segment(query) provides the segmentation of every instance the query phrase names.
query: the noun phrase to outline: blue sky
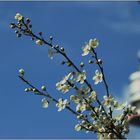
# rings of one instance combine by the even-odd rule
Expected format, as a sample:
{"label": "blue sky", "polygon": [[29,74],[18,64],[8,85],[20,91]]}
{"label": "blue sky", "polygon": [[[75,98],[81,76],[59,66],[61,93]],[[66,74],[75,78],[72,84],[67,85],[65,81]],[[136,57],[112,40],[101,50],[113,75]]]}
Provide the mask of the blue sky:
{"label": "blue sky", "polygon": [[[26,72],[26,78],[31,80],[36,86],[41,87],[41,85],[46,85],[51,94],[57,98],[64,97],[66,96],[55,90],[55,83],[59,81],[67,73],[71,70],[64,67],[59,64],[63,57],[57,56],[51,61],[47,56],[47,49],[44,47],[38,47],[29,38],[25,37],[18,39],[14,33],[9,27],[10,22],[14,21],[14,15],[18,12],[25,16],[30,18],[32,22],[34,31],[36,32],[43,31],[47,39],[50,35],[54,35],[54,43],[64,46],[66,51],[71,58],[78,64],[82,61],[87,62],[88,58],[83,58],[81,55],[82,51],[81,48],[88,39],[96,37],[100,40],[100,45],[97,49],[99,56],[103,59],[106,76],[111,93],[117,98],[122,101],[124,96],[124,89],[129,83],[128,77],[133,72],[137,70],[138,64],[136,54],[140,47],[140,15],[139,17],[140,9],[140,5],[136,2],[0,2],[0,32],[1,36],[0,67],[0,108],[1,112],[0,119],[0,138],[96,138],[96,135],[88,133],[75,131],[74,127],[77,122],[74,116],[66,110],[58,113],[54,104],[51,104],[47,110],[41,108],[41,97],[28,94],[24,92],[25,85],[18,78],[18,72],[19,68],[24,68]],[[132,127],[128,138],[140,138],[137,132],[139,132],[139,128]],[[96,87],[100,97],[106,93],[102,85]],[[94,69],[87,65],[87,70],[91,77],[94,73]]]}

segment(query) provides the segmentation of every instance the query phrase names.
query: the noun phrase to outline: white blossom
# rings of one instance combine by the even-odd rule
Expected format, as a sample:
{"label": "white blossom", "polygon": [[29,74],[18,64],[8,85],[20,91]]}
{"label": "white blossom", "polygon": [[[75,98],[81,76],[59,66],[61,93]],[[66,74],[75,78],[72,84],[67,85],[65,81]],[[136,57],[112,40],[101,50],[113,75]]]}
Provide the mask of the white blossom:
{"label": "white blossom", "polygon": [[95,38],[94,39],[90,39],[89,42],[89,46],[94,49],[99,45],[99,41]]}
{"label": "white blossom", "polygon": [[69,103],[66,98],[64,101],[61,97],[58,101],[58,104],[57,102],[56,107],[58,107],[58,111],[60,111],[64,109],[65,109],[65,107],[69,105]]}
{"label": "white blossom", "polygon": [[84,71],[80,73],[78,73],[76,81],[79,82],[81,83],[79,84],[83,84],[85,79],[86,79],[86,72]]}
{"label": "white blossom", "polygon": [[67,93],[69,91],[70,87],[69,85],[64,84],[60,81],[61,82],[56,83],[57,90],[59,90],[64,93]]}
{"label": "white blossom", "polygon": [[16,20],[21,21],[23,18],[23,16],[19,13],[17,13],[15,17]]}
{"label": "white blossom", "polygon": [[97,83],[102,82],[103,78],[103,74],[97,70],[95,72],[95,77],[94,75],[92,79],[94,80],[94,84],[99,84]]}
{"label": "white blossom", "polygon": [[76,132],[77,131],[80,131],[82,128],[80,124],[77,124],[75,127]]}
{"label": "white blossom", "polygon": [[43,41],[41,40],[37,40],[36,43],[37,45],[41,46],[43,43]]}
{"label": "white blossom", "polygon": [[107,96],[103,96],[104,100],[104,105],[107,106],[111,105],[114,101],[114,98],[110,96],[109,97]]}
{"label": "white blossom", "polygon": [[42,101],[42,107],[44,108],[48,108],[49,103],[47,99],[45,98],[43,98]]}
{"label": "white blossom", "polygon": [[89,45],[87,44],[81,49],[83,49],[83,53],[82,56],[84,56],[88,55],[91,49]]}
{"label": "white blossom", "polygon": [[99,44],[98,40],[96,38],[94,39],[90,39],[88,43],[82,48],[83,52],[82,56],[84,56],[88,55],[91,50],[91,48],[95,49]]}
{"label": "white blossom", "polygon": [[89,97],[90,98],[95,100],[97,95],[95,91],[92,91]]}
{"label": "white blossom", "polygon": [[82,112],[86,110],[87,106],[86,103],[85,103],[81,102],[83,103],[78,103],[76,107],[76,111],[78,112]]}

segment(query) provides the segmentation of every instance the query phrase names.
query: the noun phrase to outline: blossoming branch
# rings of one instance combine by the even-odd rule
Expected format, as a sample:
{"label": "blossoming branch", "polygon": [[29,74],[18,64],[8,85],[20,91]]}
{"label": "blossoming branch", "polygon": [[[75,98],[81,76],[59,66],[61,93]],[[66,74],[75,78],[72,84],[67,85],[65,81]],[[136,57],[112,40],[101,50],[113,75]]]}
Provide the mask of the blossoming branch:
{"label": "blossoming branch", "polygon": [[[56,99],[50,95],[47,91],[47,87],[43,85],[40,89],[33,85],[29,81],[25,79],[25,73],[24,69],[19,69],[19,78],[30,87],[25,88],[25,92],[30,92],[36,95],[43,96],[42,101],[42,108],[48,108],[50,103],[54,102],[59,112],[65,109],[69,110],[73,114],[77,117],[78,122],[75,126],[75,130],[78,131],[85,130],[86,132],[97,133],[97,137],[100,139],[124,139],[129,131],[129,127],[128,118],[129,116],[138,113],[134,110],[137,109],[125,103],[119,103],[110,93],[107,82],[105,76],[103,66],[103,61],[99,58],[97,54],[96,49],[99,45],[99,41],[95,38],[91,39],[86,43],[82,49],[82,56],[86,56],[88,55],[92,58],[87,62],[92,65],[97,65],[98,69],[96,70],[94,75],[91,75],[92,83],[90,83],[87,77],[87,73],[85,69],[85,65],[82,61],[80,64],[80,67],[76,66],[75,64],[67,54],[64,48],[57,45],[53,44],[53,36],[48,37],[48,40],[44,39],[42,31],[37,34],[33,32],[31,21],[30,19],[25,17],[18,12],[15,17],[16,23],[12,22],[10,25],[11,28],[14,29],[16,34],[18,38],[23,36],[23,35],[31,37],[32,41],[39,46],[47,46],[48,50],[48,57],[53,60],[55,54],[59,54],[63,56],[62,65],[66,65],[72,68],[71,72],[64,76],[61,81],[56,83],[56,89],[66,95],[69,91],[69,99],[62,98]],[[106,93],[101,100],[99,99],[98,94],[93,88],[93,84],[95,86],[98,84],[104,84]],[[70,93],[72,88],[76,93]],[[74,103],[75,104],[74,108],[70,105]],[[118,111],[117,114],[114,112]]]}

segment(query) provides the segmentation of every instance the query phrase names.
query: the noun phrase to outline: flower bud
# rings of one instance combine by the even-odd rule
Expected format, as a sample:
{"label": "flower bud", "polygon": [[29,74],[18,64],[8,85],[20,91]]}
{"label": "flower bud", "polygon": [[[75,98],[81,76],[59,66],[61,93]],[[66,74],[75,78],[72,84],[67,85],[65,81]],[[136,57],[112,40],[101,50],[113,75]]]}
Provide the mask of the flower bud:
{"label": "flower bud", "polygon": [[33,89],[31,88],[25,88],[25,90],[23,91],[28,92],[33,91]]}
{"label": "flower bud", "polygon": [[53,40],[53,36],[48,37],[51,39],[49,40]]}
{"label": "flower bud", "polygon": [[99,61],[95,62],[98,64],[102,64],[102,60],[100,59],[97,60]]}
{"label": "flower bud", "polygon": [[62,61],[61,64],[64,65],[65,63],[65,61]]}
{"label": "flower bud", "polygon": [[83,115],[84,114],[81,114],[77,116],[77,119],[82,119]]}
{"label": "flower bud", "polygon": [[92,130],[93,128],[93,126],[89,126],[89,129]]}
{"label": "flower bud", "polygon": [[39,34],[41,37],[43,33],[41,32],[39,32]]}
{"label": "flower bud", "polygon": [[18,33],[20,32],[17,30],[15,30],[16,35]]}
{"label": "flower bud", "polygon": [[19,38],[23,35],[19,33],[20,34],[17,34],[18,39]]}
{"label": "flower bud", "polygon": [[28,88],[29,91],[33,91],[33,89],[32,88]]}
{"label": "flower bud", "polygon": [[44,86],[42,86],[41,89],[42,91],[46,91],[46,87]]}
{"label": "flower bud", "polygon": [[86,121],[84,120],[80,123],[85,124],[86,124]]}
{"label": "flower bud", "polygon": [[24,88],[26,89],[23,91],[28,92],[29,91],[28,88]]}
{"label": "flower bud", "polygon": [[36,93],[37,93],[37,89],[35,88],[33,88],[33,92]]}
{"label": "flower bud", "polygon": [[64,48],[62,47],[59,49],[63,52],[64,52]]}
{"label": "flower bud", "polygon": [[89,60],[88,63],[91,64],[94,62],[91,60]]}
{"label": "flower bud", "polygon": [[11,23],[10,26],[10,28],[14,29],[16,26],[14,23]]}
{"label": "flower bud", "polygon": [[19,24],[17,25],[21,27],[23,25],[21,23],[17,23]]}
{"label": "flower bud", "polygon": [[68,61],[67,64],[70,68],[71,64],[72,66],[71,62]]}
{"label": "flower bud", "polygon": [[13,22],[11,22],[10,25],[15,25],[15,23]]}
{"label": "flower bud", "polygon": [[20,69],[19,72],[20,76],[22,76],[23,77],[25,73],[24,69]]}
{"label": "flower bud", "polygon": [[70,100],[76,100],[78,98],[74,95],[71,95],[70,98]]}
{"label": "flower bud", "polygon": [[38,40],[37,39],[36,44],[40,46],[41,45],[43,44],[42,40]]}
{"label": "flower bud", "polygon": [[30,19],[28,18],[26,18],[26,22],[29,23],[30,23]]}
{"label": "flower bud", "polygon": [[56,48],[59,49],[59,45],[56,45]]}
{"label": "flower bud", "polygon": [[80,64],[80,67],[84,67],[84,63],[82,61]]}

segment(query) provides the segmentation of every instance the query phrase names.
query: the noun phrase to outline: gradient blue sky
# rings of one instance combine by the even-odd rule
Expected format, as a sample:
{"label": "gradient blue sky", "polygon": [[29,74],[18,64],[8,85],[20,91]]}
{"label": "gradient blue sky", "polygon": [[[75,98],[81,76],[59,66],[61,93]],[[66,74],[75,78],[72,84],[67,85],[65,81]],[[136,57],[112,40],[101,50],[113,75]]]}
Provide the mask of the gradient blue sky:
{"label": "gradient blue sky", "polygon": [[[51,104],[47,110],[41,108],[41,97],[23,93],[26,86],[17,78],[19,68],[24,68],[26,72],[26,78],[31,80],[36,85],[39,87],[45,84],[52,95],[57,98],[66,96],[55,90],[55,83],[63,77],[66,72],[67,74],[70,70],[65,67],[59,65],[59,63],[62,59],[62,57],[58,56],[51,61],[47,56],[47,49],[44,47],[38,47],[26,37],[18,39],[14,33],[9,27],[10,22],[14,21],[14,15],[18,12],[30,18],[33,24],[33,28],[35,32],[44,31],[46,38],[50,35],[54,36],[54,42],[62,46],[64,46],[69,55],[78,65],[81,60],[87,62],[88,59],[80,56],[82,52],[81,48],[85,42],[92,38],[97,37],[100,41],[100,45],[97,49],[99,56],[103,59],[105,67],[105,72],[110,90],[118,99],[123,100],[125,87],[127,86],[129,82],[128,78],[131,73],[137,70],[138,63],[136,58],[136,54],[140,47],[140,5],[136,2],[0,2],[0,34],[1,38],[0,65],[0,131],[0,138],[96,138],[96,135],[83,132],[76,132],[74,128],[76,121],[75,117],[66,110],[58,113],[54,104]],[[140,129],[131,127],[131,131],[128,138],[140,138],[138,133]],[[96,88],[101,98],[105,93],[103,85],[95,87]],[[86,67],[89,74],[93,75],[95,70],[88,66]]]}

